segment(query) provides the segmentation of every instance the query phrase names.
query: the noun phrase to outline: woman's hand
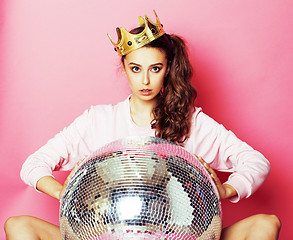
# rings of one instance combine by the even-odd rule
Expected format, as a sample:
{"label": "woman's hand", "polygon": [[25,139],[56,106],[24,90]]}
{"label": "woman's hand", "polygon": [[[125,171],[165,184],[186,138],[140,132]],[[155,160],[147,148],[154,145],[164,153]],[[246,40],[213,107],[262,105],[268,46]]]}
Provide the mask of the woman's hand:
{"label": "woman's hand", "polygon": [[63,187],[61,183],[59,183],[56,179],[51,176],[45,176],[38,180],[36,187],[37,189],[38,190],[44,193],[45,193],[54,198],[59,200],[59,194],[62,188]]}
{"label": "woman's hand", "polygon": [[64,193],[68,183],[70,179],[84,159],[83,159],[79,161],[71,172],[65,181],[63,185],[56,180],[56,179],[51,176],[45,176],[38,180],[36,187],[39,191],[43,192],[56,199],[59,200],[61,199]]}
{"label": "woman's hand", "polygon": [[220,197],[220,199],[224,199],[232,197],[236,195],[237,193],[235,189],[231,185],[227,184],[222,184],[220,180],[215,172],[209,165],[209,164],[204,161],[202,157],[194,155],[198,158],[198,159],[203,165],[207,170],[212,178],[218,190]]}
{"label": "woman's hand", "polygon": [[65,192],[67,186],[70,180],[73,175],[77,170],[80,165],[83,161],[85,159],[81,159],[75,166],[67,177],[60,192],[59,191],[59,196],[58,198],[60,201],[63,196]]}

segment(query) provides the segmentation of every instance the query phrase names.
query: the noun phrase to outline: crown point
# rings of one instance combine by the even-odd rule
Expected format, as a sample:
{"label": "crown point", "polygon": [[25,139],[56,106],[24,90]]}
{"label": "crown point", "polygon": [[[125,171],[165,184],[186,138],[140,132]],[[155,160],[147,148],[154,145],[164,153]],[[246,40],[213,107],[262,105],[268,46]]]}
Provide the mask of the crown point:
{"label": "crown point", "polygon": [[116,28],[116,32],[118,37],[118,39],[117,43],[114,43],[112,39],[108,33],[108,36],[112,43],[115,47],[115,49],[120,56],[124,56],[130,52],[135,50],[151,42],[160,37],[165,33],[157,15],[155,11],[154,11],[156,18],[156,22],[151,21],[147,15],[146,14],[144,18],[140,16],[138,17],[139,21],[139,27],[142,27],[143,29],[140,33],[134,34],[129,33],[124,27],[119,28],[119,27]]}
{"label": "crown point", "polygon": [[141,16],[138,17],[139,23],[139,27],[143,27],[145,24],[145,19]]}

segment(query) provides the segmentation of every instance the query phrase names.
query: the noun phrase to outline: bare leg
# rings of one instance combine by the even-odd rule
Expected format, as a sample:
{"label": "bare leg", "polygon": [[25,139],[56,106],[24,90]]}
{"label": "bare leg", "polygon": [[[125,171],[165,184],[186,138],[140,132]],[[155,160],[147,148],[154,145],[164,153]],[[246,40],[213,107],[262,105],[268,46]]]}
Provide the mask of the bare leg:
{"label": "bare leg", "polygon": [[222,230],[221,240],[236,240],[234,239],[241,240],[278,240],[279,232],[281,227],[281,223],[279,219],[275,215],[271,215],[259,214],[260,215],[255,215],[248,218],[242,220]]}
{"label": "bare leg", "polygon": [[6,222],[4,227],[6,234],[6,240],[61,240],[60,230],[58,226],[34,217],[30,216],[18,216],[16,217],[10,217]]}
{"label": "bare leg", "polygon": [[[267,215],[262,214],[258,215],[255,215],[238,222],[222,230],[221,240],[256,240],[254,239],[263,240],[277,240],[281,226],[280,220],[276,216],[272,215]],[[37,218],[29,216],[19,216],[17,217],[12,217],[7,220],[5,224],[6,240],[61,240],[60,230],[58,226],[52,224]]]}

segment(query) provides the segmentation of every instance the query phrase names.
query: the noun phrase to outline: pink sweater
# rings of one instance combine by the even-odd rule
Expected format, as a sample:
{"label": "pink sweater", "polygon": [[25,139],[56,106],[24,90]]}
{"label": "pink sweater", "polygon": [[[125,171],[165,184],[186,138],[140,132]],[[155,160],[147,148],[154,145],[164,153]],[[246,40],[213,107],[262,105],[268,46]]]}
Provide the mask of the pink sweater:
{"label": "pink sweater", "polygon": [[[112,141],[129,136],[154,136],[155,132],[150,126],[146,127],[138,127],[131,119],[129,103],[129,97],[126,100],[115,105],[103,105],[93,106],[76,119],[71,125],[59,133],[46,144],[28,158],[24,163],[21,172],[21,177],[24,182],[36,188],[36,184],[39,179],[45,176],[52,176],[52,171],[63,170],[71,170],[79,160],[84,158],[102,146]],[[263,155],[240,140],[230,131],[229,131],[202,112],[201,108],[196,108],[193,118],[192,128],[190,137],[184,147],[190,152],[202,157],[214,169],[232,173],[226,183],[232,185],[236,190],[238,195],[229,200],[236,202],[243,198],[247,198],[263,183],[270,171],[270,165],[267,159]]]}

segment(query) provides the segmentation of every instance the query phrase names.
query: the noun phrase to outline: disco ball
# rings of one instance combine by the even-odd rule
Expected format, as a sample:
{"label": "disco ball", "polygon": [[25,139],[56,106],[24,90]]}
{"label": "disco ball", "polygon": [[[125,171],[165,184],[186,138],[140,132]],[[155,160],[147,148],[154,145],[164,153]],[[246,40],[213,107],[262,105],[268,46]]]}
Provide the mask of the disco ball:
{"label": "disco ball", "polygon": [[60,205],[60,227],[62,239],[77,240],[75,239],[90,240],[107,239],[111,240],[122,239],[177,239],[183,240],[192,239],[219,239],[222,227],[222,214],[221,205],[216,187],[209,174],[196,157],[178,145],[162,139],[153,137],[131,137],[115,141],[103,147],[84,160],[78,169],[73,175],[68,184]]}

